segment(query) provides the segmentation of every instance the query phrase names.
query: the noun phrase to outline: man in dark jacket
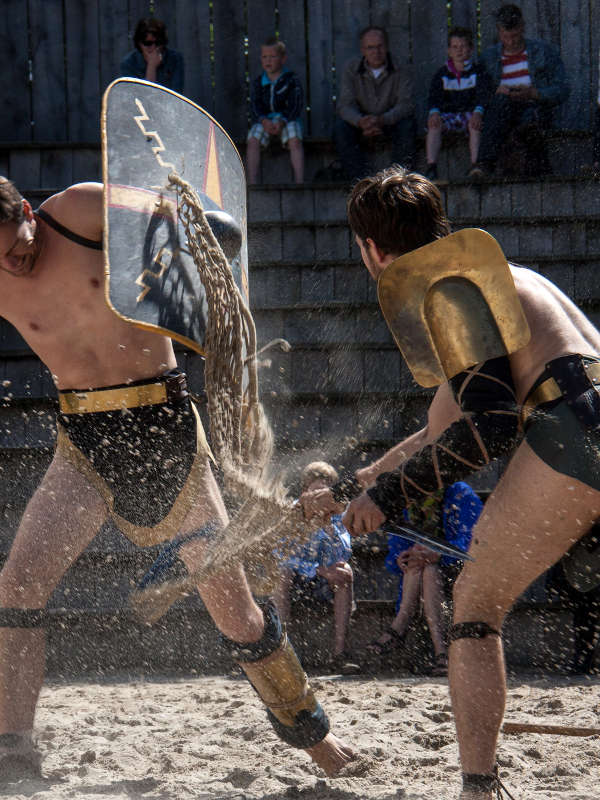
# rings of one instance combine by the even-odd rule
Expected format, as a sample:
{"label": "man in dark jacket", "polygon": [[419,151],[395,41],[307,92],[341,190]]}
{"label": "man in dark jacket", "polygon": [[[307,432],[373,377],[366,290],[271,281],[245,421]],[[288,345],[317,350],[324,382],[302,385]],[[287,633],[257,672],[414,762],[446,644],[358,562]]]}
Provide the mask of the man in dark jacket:
{"label": "man in dark jacket", "polygon": [[370,144],[381,137],[392,141],[392,155],[391,160],[405,166],[410,166],[414,157],[416,125],[414,117],[414,111],[412,79],[406,67],[400,68],[393,61],[389,53],[387,32],[379,27],[369,27],[360,34],[361,57],[352,60],[345,66],[342,77],[334,133],[337,150],[347,176],[352,180],[362,177],[369,172],[366,150]]}
{"label": "man in dark jacket", "polygon": [[295,184],[302,184],[304,177],[304,157],[302,141],[302,124],[300,119],[304,105],[303,90],[298,77],[284,66],[287,56],[285,44],[281,40],[269,39],[261,47],[262,74],[253,81],[251,93],[251,113],[252,125],[247,136],[247,160],[248,182],[252,184],[258,181],[261,147],[267,147],[272,137],[279,137],[283,146],[289,149]]}
{"label": "man in dark jacket", "polygon": [[481,142],[478,165],[471,171],[471,177],[480,178],[493,173],[501,148],[512,129],[533,127],[536,136],[540,136],[542,130],[551,125],[552,109],[567,99],[570,91],[564,66],[557,48],[545,41],[524,38],[524,21],[520,8],[512,4],[506,4],[501,7],[496,15],[499,42],[482,52],[481,61],[492,79],[495,92],[488,107]]}

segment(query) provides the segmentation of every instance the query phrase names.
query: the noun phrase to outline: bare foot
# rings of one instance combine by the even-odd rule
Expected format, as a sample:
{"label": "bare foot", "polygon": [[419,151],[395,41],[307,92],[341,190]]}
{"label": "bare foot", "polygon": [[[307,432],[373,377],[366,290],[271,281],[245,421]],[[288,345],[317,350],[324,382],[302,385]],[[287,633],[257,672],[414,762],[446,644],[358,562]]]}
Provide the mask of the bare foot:
{"label": "bare foot", "polygon": [[345,766],[355,759],[355,754],[353,750],[344,744],[333,733],[328,733],[324,739],[316,745],[306,749],[312,760],[330,777],[337,775]]}

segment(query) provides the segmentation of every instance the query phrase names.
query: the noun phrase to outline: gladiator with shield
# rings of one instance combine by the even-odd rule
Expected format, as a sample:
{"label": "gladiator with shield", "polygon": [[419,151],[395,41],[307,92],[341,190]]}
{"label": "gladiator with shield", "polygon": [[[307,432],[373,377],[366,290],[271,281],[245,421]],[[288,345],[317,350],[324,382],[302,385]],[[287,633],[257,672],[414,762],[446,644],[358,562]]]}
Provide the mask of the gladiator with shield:
{"label": "gladiator with shield", "polygon": [[590,529],[600,515],[600,334],[582,312],[555,286],[539,274],[506,261],[497,242],[483,230],[464,230],[451,234],[437,187],[421,175],[394,166],[356,184],[348,200],[348,217],[366,268],[378,284],[379,305],[416,381],[427,387],[437,386],[425,427],[394,447],[377,462],[343,478],[337,486],[301,497],[306,514],[329,513],[345,508],[344,523],[353,536],[369,533],[389,522],[397,522],[448,486],[501,457],[508,462],[474,529],[468,560],[454,588],[454,621],[450,630],[449,678],[462,767],[464,800],[489,800],[501,792],[496,763],[496,744],[504,712],[506,692],[501,633],[503,619],[518,596]]}
{"label": "gladiator with shield", "polygon": [[[53,460],[25,511],[0,578],[0,776],[39,774],[42,765],[32,735],[36,705],[44,677],[46,605],[56,585],[109,518],[136,544],[143,546],[179,541],[179,554],[191,574],[198,574],[206,547],[227,524],[227,513],[211,469],[211,452],[182,371],[178,369],[171,339],[179,339],[202,353],[207,316],[206,301],[179,218],[177,195],[167,177],[180,171],[198,192],[221,250],[227,254],[241,292],[245,293],[245,183],[240,160],[230,140],[214,120],[189,101],[168,90],[140,81],[121,80],[110,86],[103,105],[103,184],[80,183],[51,196],[35,212],[10,181],[0,177],[0,314],[13,325],[50,370],[58,391],[57,444]],[[330,776],[340,771],[354,756],[330,731],[327,716],[315,698],[272,605],[257,605],[239,563],[206,576],[196,586],[226,645],[268,706],[268,715],[278,735],[288,744],[305,750]],[[187,131],[190,147],[180,141],[179,131]]]}

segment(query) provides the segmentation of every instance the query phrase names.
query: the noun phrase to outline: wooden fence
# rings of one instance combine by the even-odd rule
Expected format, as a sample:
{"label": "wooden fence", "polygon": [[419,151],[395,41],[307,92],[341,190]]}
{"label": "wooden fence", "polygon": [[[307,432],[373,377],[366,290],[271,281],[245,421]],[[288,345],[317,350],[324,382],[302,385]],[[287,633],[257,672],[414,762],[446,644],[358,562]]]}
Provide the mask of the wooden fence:
{"label": "wooden fence", "polygon": [[[314,137],[330,137],[337,83],[336,77],[346,60],[358,52],[357,33],[368,24],[382,25],[389,31],[391,50],[397,60],[410,63],[415,76],[417,106],[423,114],[430,78],[445,56],[447,30],[450,24],[468,25],[478,34],[479,44],[484,47],[495,41],[494,13],[500,0],[269,0],[51,0],[3,0],[0,26],[3,108],[0,142],[97,142],[99,135],[99,113],[102,91],[119,73],[119,61],[132,47],[132,33],[138,18],[153,14],[167,23],[170,45],[184,54],[186,73],[184,94],[210,111],[236,139],[246,133],[249,77],[259,73],[261,40],[275,33],[288,44],[289,64],[303,79],[307,100],[306,131]],[[529,35],[554,42],[561,50],[572,84],[572,96],[559,122],[570,129],[587,129],[597,89],[597,55],[600,42],[600,4],[595,0],[521,0]]]}

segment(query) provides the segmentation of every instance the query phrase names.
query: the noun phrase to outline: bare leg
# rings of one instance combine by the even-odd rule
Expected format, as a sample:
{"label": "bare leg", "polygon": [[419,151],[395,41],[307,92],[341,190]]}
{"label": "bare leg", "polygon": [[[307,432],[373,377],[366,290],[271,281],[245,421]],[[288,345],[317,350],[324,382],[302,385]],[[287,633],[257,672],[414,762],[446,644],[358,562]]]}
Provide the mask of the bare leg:
{"label": "bare leg", "polygon": [[441,148],[442,138],[442,129],[441,126],[435,128],[429,127],[426,136],[426,158],[428,164],[438,163],[437,162]]}
{"label": "bare leg", "polygon": [[340,655],[344,653],[346,648],[346,638],[352,610],[353,598],[353,575],[351,567],[347,564],[344,576],[332,583],[331,587],[334,593],[334,655]]}
{"label": "bare leg", "polygon": [[422,571],[419,569],[412,569],[405,572],[403,577],[402,594],[401,604],[391,626],[398,634],[403,635],[407,630],[418,608],[420,600],[422,588]]}
{"label": "bare leg", "polygon": [[302,141],[296,137],[287,140],[290,151],[290,156],[295,184],[302,184],[304,181],[304,154]]}
{"label": "bare leg", "polygon": [[[413,568],[404,571],[403,576],[401,604],[395,617],[390,626],[399,636],[404,636],[417,610],[420,601],[422,586],[422,570]],[[375,641],[367,645],[367,649],[378,654],[383,653],[393,637],[389,631],[384,631]]]}
{"label": "bare leg", "polygon": [[[0,575],[0,606],[11,608],[35,609],[44,607],[58,582],[99,530],[106,516],[106,507],[97,493],[73,467],[56,455],[43,480],[26,508],[5,566]],[[32,730],[37,701],[43,681],[45,662],[45,635],[42,629],[0,628],[0,733],[22,733]]]}
{"label": "bare leg", "polygon": [[[258,641],[264,632],[264,618],[250,591],[243,569],[240,565],[217,574],[198,586],[198,590],[211,616],[222,633],[237,642],[250,643]],[[220,519],[225,524],[227,519],[226,512],[217,485],[207,463],[203,484],[199,492],[200,501],[194,510],[188,515],[182,533],[190,532],[199,529],[210,520]],[[353,752],[330,732],[317,746],[306,749],[312,760],[330,776],[337,774],[354,756]],[[181,548],[181,557],[190,572],[198,568],[205,545],[198,539]]]}
{"label": "bare leg", "polygon": [[288,568],[283,568],[278,582],[275,591],[273,599],[278,610],[280,618],[283,622],[289,622],[291,617],[290,596],[293,577],[293,572]]}
{"label": "bare leg", "polygon": [[471,162],[473,164],[477,163],[481,136],[481,131],[469,128],[469,147]]}
{"label": "bare leg", "polygon": [[[574,479],[554,471],[535,455],[526,443],[522,443],[493,494],[489,499],[473,534],[473,542],[470,552],[476,561],[467,563],[455,586],[454,601],[454,622],[482,621],[498,630],[507,612],[515,600],[536,577],[559,559],[570,546],[586,532],[600,515],[600,494]],[[450,685],[463,772],[487,775],[493,771],[497,739],[504,711],[506,691],[502,646],[499,637],[490,635],[481,640],[459,639],[450,646]],[[492,797],[483,793],[467,793],[469,800]]]}
{"label": "bare leg", "polygon": [[247,141],[247,145],[246,158],[247,162],[248,184],[255,184],[258,182],[258,178],[260,162],[260,142],[254,136]]}
{"label": "bare leg", "polygon": [[425,615],[430,632],[434,650],[436,656],[445,654],[447,650],[444,636],[442,612],[444,597],[440,572],[437,564],[429,564],[424,567],[423,574],[423,587],[422,591]]}

